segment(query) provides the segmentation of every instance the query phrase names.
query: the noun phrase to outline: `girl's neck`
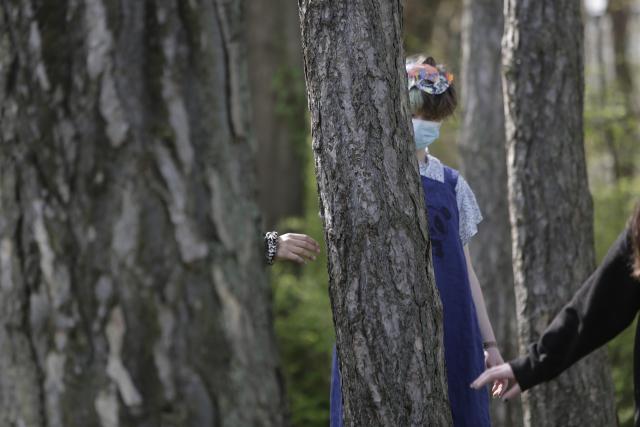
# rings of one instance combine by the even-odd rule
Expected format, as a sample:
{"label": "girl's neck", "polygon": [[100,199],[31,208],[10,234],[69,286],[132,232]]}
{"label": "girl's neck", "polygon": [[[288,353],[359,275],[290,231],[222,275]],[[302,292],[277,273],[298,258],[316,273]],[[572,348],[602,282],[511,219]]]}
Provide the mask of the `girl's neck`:
{"label": "girl's neck", "polygon": [[427,164],[428,162],[428,156],[429,152],[427,148],[426,150],[417,150],[415,153],[417,159],[419,164]]}

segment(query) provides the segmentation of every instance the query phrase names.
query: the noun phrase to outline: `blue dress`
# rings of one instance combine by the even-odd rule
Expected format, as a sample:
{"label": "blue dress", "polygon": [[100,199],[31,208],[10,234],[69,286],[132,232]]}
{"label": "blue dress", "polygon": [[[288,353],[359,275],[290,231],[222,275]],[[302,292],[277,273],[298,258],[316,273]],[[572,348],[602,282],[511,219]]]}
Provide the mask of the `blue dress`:
{"label": "blue dress", "polygon": [[[476,231],[481,218],[474,196],[464,179],[455,170],[443,165],[436,157],[429,156],[429,165],[421,165],[421,175],[428,215],[434,272],[443,306],[444,328],[444,346],[450,404],[455,427],[490,427],[489,398],[487,389],[477,391],[470,388],[470,383],[484,371],[484,355],[480,330],[470,288],[467,268],[463,247]],[[338,360],[334,349],[331,386],[330,427],[342,427],[342,416],[341,385]]]}

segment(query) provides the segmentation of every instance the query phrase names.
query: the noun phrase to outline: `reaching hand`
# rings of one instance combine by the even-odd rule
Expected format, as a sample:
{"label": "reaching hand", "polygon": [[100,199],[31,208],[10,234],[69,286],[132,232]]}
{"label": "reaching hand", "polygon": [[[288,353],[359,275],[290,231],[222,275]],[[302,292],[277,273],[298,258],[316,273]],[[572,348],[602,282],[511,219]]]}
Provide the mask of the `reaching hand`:
{"label": "reaching hand", "polygon": [[[490,347],[485,350],[485,364],[487,369],[503,364],[504,362],[500,352],[497,347]],[[491,391],[492,397],[501,397],[502,395],[507,389],[509,383],[509,379],[500,379],[495,381],[494,382]]]}
{"label": "reaching hand", "polygon": [[288,233],[278,237],[278,248],[275,257],[275,261],[288,260],[296,262],[300,264],[306,264],[307,261],[312,261],[316,259],[316,255],[320,252],[320,245],[312,238],[303,234]]}
{"label": "reaching hand", "polygon": [[[492,382],[494,383],[494,388],[496,382],[503,381],[514,380],[514,385],[509,390],[505,392],[506,388],[506,385],[498,396],[506,400],[513,398],[519,395],[521,392],[520,386],[515,381],[515,377],[511,367],[508,363],[504,363],[488,369],[475,380],[471,385],[472,388],[479,389]],[[495,392],[493,396],[496,396]]]}

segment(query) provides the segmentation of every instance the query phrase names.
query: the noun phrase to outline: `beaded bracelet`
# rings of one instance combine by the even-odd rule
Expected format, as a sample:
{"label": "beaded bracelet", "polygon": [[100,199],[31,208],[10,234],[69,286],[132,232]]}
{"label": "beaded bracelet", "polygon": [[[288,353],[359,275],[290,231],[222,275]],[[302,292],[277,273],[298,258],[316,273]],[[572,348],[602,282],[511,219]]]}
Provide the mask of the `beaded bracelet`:
{"label": "beaded bracelet", "polygon": [[277,252],[278,246],[278,233],[274,231],[265,233],[266,251],[266,259],[268,265],[272,265],[274,261]]}

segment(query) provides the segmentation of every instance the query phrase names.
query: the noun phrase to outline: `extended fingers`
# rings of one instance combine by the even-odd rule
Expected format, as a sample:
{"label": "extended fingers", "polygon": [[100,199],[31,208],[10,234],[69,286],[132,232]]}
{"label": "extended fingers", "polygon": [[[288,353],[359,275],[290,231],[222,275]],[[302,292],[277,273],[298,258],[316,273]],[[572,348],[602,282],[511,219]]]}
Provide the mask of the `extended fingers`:
{"label": "extended fingers", "polygon": [[505,393],[507,390],[509,384],[509,380],[507,379],[502,379],[504,380],[499,380],[494,382],[492,389],[491,394],[494,398],[502,398]]}
{"label": "extended fingers", "polygon": [[504,390],[503,384],[500,382],[495,382],[493,385],[491,392],[491,396],[495,398],[496,398],[500,397]]}
{"label": "extended fingers", "polygon": [[290,249],[290,251],[299,256],[307,259],[308,260],[315,260],[316,256],[310,251],[301,246],[292,245]]}
{"label": "extended fingers", "polygon": [[479,389],[485,386],[489,383],[499,379],[499,374],[498,376],[497,368],[491,368],[484,371],[470,386],[475,389]]}
{"label": "extended fingers", "polygon": [[301,246],[310,251],[318,253],[320,252],[320,247],[317,241],[307,235],[303,234],[292,233],[288,233],[287,236],[288,236],[300,246]]}
{"label": "extended fingers", "polygon": [[305,259],[299,255],[290,250],[286,250],[284,251],[283,251],[281,255],[280,255],[282,259],[284,259],[296,262],[300,264],[304,264],[305,263]]}
{"label": "extended fingers", "polygon": [[303,240],[291,240],[291,242],[292,246],[303,249],[311,253],[318,253],[319,249],[315,246]]}
{"label": "extended fingers", "polygon": [[517,397],[521,392],[520,386],[516,383],[514,386],[505,393],[502,397],[503,400],[507,401],[510,399]]}

